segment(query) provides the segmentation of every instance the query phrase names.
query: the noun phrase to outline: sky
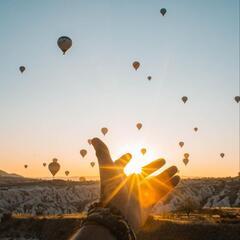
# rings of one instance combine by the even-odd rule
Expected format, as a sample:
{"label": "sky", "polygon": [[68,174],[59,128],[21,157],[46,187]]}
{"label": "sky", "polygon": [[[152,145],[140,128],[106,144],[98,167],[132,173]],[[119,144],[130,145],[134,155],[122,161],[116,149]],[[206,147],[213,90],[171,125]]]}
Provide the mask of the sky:
{"label": "sky", "polygon": [[[98,176],[98,166],[90,167],[90,161],[97,162],[93,148],[87,142],[88,138],[99,137],[106,142],[114,160],[126,152],[133,153],[133,162],[140,164],[162,157],[166,159],[166,166],[177,165],[180,171],[180,176],[209,177],[237,176],[239,169],[239,105],[234,101],[234,97],[239,94],[239,0],[204,0],[200,1],[184,0],[135,0],[112,1],[108,0],[96,1],[65,0],[37,1],[1,0],[0,5],[0,67],[0,169],[9,172],[14,172],[27,177],[50,177],[49,169],[42,167],[43,162],[50,163],[53,158],[58,158],[61,168],[57,176],[64,176],[64,170],[70,170],[70,176]],[[57,45],[57,39],[63,35],[71,37],[73,44],[72,48],[63,56]],[[190,153],[189,163],[186,167],[182,161],[184,152]],[[138,60],[142,64],[136,72],[132,66],[132,62]],[[79,149],[85,149],[89,152],[85,158],[80,158]],[[108,135],[103,136],[100,130],[103,126],[109,129]],[[143,146],[148,150],[145,157],[138,153]],[[180,99],[185,95],[190,99],[185,105]],[[139,132],[135,126],[138,121],[144,126]],[[161,8],[167,8],[167,14],[163,17],[160,13]],[[18,68],[22,65],[26,66],[26,70],[22,75]],[[185,142],[183,149],[178,146],[179,140]],[[147,80],[148,75],[152,75],[152,81]],[[221,152],[225,152],[225,158],[220,157]],[[194,126],[199,128],[198,132],[193,131]],[[23,168],[23,164],[28,164],[28,169]]]}

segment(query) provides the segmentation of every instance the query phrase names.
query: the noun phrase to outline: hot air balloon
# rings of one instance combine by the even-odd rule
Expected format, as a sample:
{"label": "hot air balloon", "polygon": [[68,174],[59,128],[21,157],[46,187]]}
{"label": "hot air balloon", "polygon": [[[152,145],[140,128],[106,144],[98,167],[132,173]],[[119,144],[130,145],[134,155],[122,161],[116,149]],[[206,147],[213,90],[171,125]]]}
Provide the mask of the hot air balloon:
{"label": "hot air balloon", "polygon": [[196,128],[195,126],[194,131],[197,132],[198,130],[197,126]]}
{"label": "hot air balloon", "polygon": [[46,163],[43,163],[43,167],[46,167]]}
{"label": "hot air balloon", "polygon": [[220,153],[220,155],[222,158],[226,155],[224,153]]}
{"label": "hot air balloon", "polygon": [[152,78],[153,77],[149,76],[146,78],[150,81]]}
{"label": "hot air balloon", "polygon": [[24,66],[20,66],[19,69],[22,74],[24,72],[26,68]]}
{"label": "hot air balloon", "polygon": [[88,144],[91,145],[92,144],[92,140],[90,139],[88,139]]}
{"label": "hot air balloon", "polygon": [[95,162],[90,162],[91,167],[94,167],[95,166]]}
{"label": "hot air balloon", "polygon": [[182,142],[179,142],[179,146],[182,148],[184,146],[184,142],[180,141]]}
{"label": "hot air balloon", "polygon": [[80,151],[80,155],[84,158],[86,156],[87,152],[87,150],[83,149],[81,150]]}
{"label": "hot air balloon", "polygon": [[139,131],[142,127],[142,123],[137,123],[136,126],[138,129]]}
{"label": "hot air balloon", "polygon": [[24,165],[24,168],[28,168],[28,165]]}
{"label": "hot air balloon", "polygon": [[183,162],[185,165],[186,167],[187,163],[188,165],[189,159],[185,158],[184,157]]}
{"label": "hot air balloon", "polygon": [[140,63],[138,61],[134,61],[132,64],[133,68],[136,70],[140,67]]}
{"label": "hot air balloon", "polygon": [[240,101],[240,96],[235,96],[235,98],[234,98],[237,103],[239,103]]}
{"label": "hot air balloon", "polygon": [[142,155],[145,155],[146,151],[147,151],[146,148],[142,148],[141,151]]}
{"label": "hot air balloon", "polygon": [[188,153],[184,153],[184,158],[187,159],[188,159],[190,155]]}
{"label": "hot air balloon", "polygon": [[163,17],[165,15],[167,11],[166,8],[162,8],[161,10],[160,8],[160,12],[162,15]]}
{"label": "hot air balloon", "polygon": [[65,171],[65,175],[68,176],[70,172],[69,171]]}
{"label": "hot air balloon", "polygon": [[184,96],[183,95],[182,100],[184,103],[184,104],[188,101],[188,97]]}
{"label": "hot air balloon", "polygon": [[69,37],[65,36],[63,36],[59,38],[57,42],[59,48],[62,50],[63,54],[65,54],[68,49],[72,46],[72,41]]}
{"label": "hot air balloon", "polygon": [[105,126],[104,128],[101,129],[102,134],[105,136],[107,134],[108,130]]}
{"label": "hot air balloon", "polygon": [[86,180],[86,178],[84,177],[80,177],[79,180],[81,182],[85,182]]}
{"label": "hot air balloon", "polygon": [[49,171],[50,171],[53,176],[53,178],[60,169],[60,165],[57,161],[59,160],[55,158],[53,158],[52,161],[48,166]]}

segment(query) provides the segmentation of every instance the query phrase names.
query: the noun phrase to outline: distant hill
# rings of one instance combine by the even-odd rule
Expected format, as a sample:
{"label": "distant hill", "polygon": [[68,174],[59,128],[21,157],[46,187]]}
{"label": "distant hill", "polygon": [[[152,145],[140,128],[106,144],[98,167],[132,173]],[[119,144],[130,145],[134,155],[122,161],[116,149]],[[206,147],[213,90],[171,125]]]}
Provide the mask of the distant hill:
{"label": "distant hill", "polygon": [[11,177],[24,178],[22,176],[14,173],[8,173],[2,170],[0,170],[0,177]]}

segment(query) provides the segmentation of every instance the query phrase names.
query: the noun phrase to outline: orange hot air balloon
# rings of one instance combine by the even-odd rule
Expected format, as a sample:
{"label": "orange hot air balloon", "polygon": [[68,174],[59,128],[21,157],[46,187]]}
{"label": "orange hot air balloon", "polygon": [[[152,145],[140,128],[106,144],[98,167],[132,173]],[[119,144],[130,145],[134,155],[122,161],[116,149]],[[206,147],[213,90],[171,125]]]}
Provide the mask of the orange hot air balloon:
{"label": "orange hot air balloon", "polygon": [[59,38],[57,42],[59,48],[62,50],[63,54],[64,55],[68,49],[72,46],[72,41],[69,37],[65,36],[63,36]]}
{"label": "orange hot air balloon", "polygon": [[52,161],[48,166],[49,171],[50,171],[53,176],[54,177],[60,169],[60,165],[57,161],[59,160],[55,158],[53,158]]}
{"label": "orange hot air balloon", "polygon": [[142,155],[145,155],[147,151],[146,148],[142,148],[141,151]]}
{"label": "orange hot air balloon", "polygon": [[235,98],[234,98],[237,103],[239,103],[240,101],[240,96],[235,96]]}
{"label": "orange hot air balloon", "polygon": [[163,17],[167,12],[166,8],[162,8],[161,10],[160,8],[160,13],[161,13]]}
{"label": "orange hot air balloon", "polygon": [[19,69],[22,74],[24,72],[26,68],[24,66],[20,66]]}
{"label": "orange hot air balloon", "polygon": [[150,81],[152,78],[153,77],[149,76],[146,78]]}
{"label": "orange hot air balloon", "polygon": [[92,144],[92,140],[90,139],[88,139],[88,144],[91,145]]}
{"label": "orange hot air balloon", "polygon": [[138,61],[134,61],[132,64],[133,68],[136,70],[140,67],[140,63]]}
{"label": "orange hot air balloon", "polygon": [[138,129],[139,131],[142,127],[142,123],[137,123],[136,126]]}
{"label": "orange hot air balloon", "polygon": [[180,141],[179,144],[180,147],[182,148],[184,146],[184,142]]}
{"label": "orange hot air balloon", "polygon": [[106,127],[103,127],[101,130],[102,134],[105,136],[107,134],[108,130]]}
{"label": "orange hot air balloon", "polygon": [[220,155],[222,158],[226,155],[224,153],[220,153]]}
{"label": "orange hot air balloon", "polygon": [[190,155],[188,153],[184,153],[184,158],[188,159]]}
{"label": "orange hot air balloon", "polygon": [[95,162],[91,162],[90,164],[92,168],[93,167],[95,166]]}
{"label": "orange hot air balloon", "polygon": [[197,132],[198,130],[197,126],[196,128],[195,126],[194,131]]}
{"label": "orange hot air balloon", "polygon": [[69,171],[65,171],[65,175],[68,176],[70,172]]}
{"label": "orange hot air balloon", "polygon": [[184,104],[188,101],[188,97],[187,96],[183,96],[182,99],[182,100],[184,103]]}
{"label": "orange hot air balloon", "polygon": [[80,155],[84,158],[86,156],[87,152],[87,150],[83,149],[81,150],[80,151]]}
{"label": "orange hot air balloon", "polygon": [[28,165],[24,165],[24,168],[28,168]]}
{"label": "orange hot air balloon", "polygon": [[183,162],[185,165],[186,167],[187,163],[188,165],[189,159],[185,158],[184,157]]}
{"label": "orange hot air balloon", "polygon": [[46,163],[43,163],[43,167],[46,167]]}

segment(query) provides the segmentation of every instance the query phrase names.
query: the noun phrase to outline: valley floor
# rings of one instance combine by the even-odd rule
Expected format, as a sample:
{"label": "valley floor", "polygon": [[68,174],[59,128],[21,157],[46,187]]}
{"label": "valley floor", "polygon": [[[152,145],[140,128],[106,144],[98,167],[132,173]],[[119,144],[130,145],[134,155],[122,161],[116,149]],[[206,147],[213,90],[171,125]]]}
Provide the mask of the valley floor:
{"label": "valley floor", "polygon": [[[192,221],[191,218],[183,220],[173,219],[164,219],[157,217],[149,219],[147,223],[138,234],[138,240],[238,240],[240,235],[240,222],[228,223],[216,223],[208,221]],[[31,240],[67,240],[80,226],[82,215],[75,214],[71,215],[59,215],[44,217],[30,217],[26,215],[22,215],[14,216],[0,223],[0,239],[3,240],[11,240],[9,239],[20,240],[28,239]]]}

